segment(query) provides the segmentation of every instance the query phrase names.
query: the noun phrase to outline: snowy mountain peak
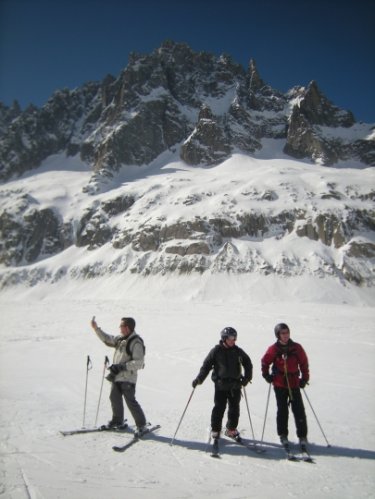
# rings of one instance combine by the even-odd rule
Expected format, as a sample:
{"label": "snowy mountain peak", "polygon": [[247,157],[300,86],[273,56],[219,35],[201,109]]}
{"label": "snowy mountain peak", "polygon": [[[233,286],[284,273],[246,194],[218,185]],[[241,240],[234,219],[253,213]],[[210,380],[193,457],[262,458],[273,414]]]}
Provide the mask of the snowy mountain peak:
{"label": "snowy mountain peak", "polygon": [[[190,164],[216,164],[236,151],[251,153],[262,149],[262,138],[275,138],[283,140],[285,154],[317,163],[331,165],[341,160],[349,160],[374,166],[374,140],[368,140],[370,127],[364,127],[362,135],[355,129],[356,123],[351,112],[339,109],[328,101],[314,82],[291,93],[282,94],[263,82],[252,59],[247,72],[227,55],[217,57],[206,52],[195,52],[186,44],[167,41],[149,55],[131,54],[128,65],[117,78],[108,76],[100,83],[88,83],[73,91],[63,90],[56,92],[41,109],[14,113],[4,106],[0,106],[0,178],[4,180],[40,165],[49,155],[64,152],[69,156],[77,154],[97,173],[114,174],[124,166],[149,164],[161,154],[173,148],[182,149],[181,158]],[[207,105],[215,116],[215,127],[203,127],[199,120],[199,109]],[[193,152],[186,157],[183,147],[193,135],[195,141],[188,146]],[[216,147],[218,136],[224,143],[223,151],[217,156]]]}
{"label": "snowy mountain peak", "polygon": [[263,82],[252,59],[247,72],[227,55],[217,56],[203,52],[195,52],[187,45],[166,41],[160,48],[147,55],[131,54],[128,65],[117,78],[109,75],[100,83],[90,82],[72,91],[63,89],[55,93],[41,109],[31,108],[23,112],[1,106],[0,172],[3,183],[0,189],[0,279],[3,287],[25,280],[32,283],[44,280],[55,282],[64,277],[93,277],[124,272],[145,275],[223,273],[262,275],[331,277],[344,284],[349,282],[361,286],[374,286],[374,169],[374,134],[370,125],[355,123],[352,113],[332,105],[313,80],[307,87],[295,87],[284,95]]}

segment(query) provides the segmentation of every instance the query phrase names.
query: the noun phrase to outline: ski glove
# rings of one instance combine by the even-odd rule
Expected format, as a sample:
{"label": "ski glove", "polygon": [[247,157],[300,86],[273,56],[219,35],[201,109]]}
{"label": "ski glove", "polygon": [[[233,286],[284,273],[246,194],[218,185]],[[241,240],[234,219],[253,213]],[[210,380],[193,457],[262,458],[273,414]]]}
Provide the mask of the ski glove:
{"label": "ski glove", "polygon": [[127,368],[123,365],[119,364],[112,364],[109,368],[112,374],[116,375],[121,371]]}
{"label": "ski glove", "polygon": [[251,382],[251,379],[243,377],[241,377],[241,384],[244,388],[249,382],[250,380]]}
{"label": "ski glove", "polygon": [[305,388],[306,384],[307,386],[307,381],[303,379],[300,379],[299,383],[299,387],[302,389]]}
{"label": "ski glove", "polygon": [[193,380],[192,385],[193,388],[196,388],[196,386],[202,383],[200,379],[198,378],[197,378]]}
{"label": "ski glove", "polygon": [[269,374],[265,374],[267,375],[264,375],[264,379],[269,383],[272,383],[273,379],[273,375]]}

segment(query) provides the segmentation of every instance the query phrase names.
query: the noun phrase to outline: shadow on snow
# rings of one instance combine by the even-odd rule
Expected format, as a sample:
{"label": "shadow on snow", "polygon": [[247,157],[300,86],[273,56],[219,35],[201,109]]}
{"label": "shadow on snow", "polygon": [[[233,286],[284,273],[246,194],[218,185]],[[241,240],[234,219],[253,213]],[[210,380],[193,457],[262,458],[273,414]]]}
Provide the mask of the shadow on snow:
{"label": "shadow on snow", "polygon": [[[264,459],[275,459],[279,460],[285,458],[284,451],[278,443],[255,440],[244,439],[244,443],[249,444],[255,443],[267,452],[259,453],[240,445],[225,438],[220,438],[220,450],[224,453],[230,455],[247,455]],[[375,460],[375,451],[364,449],[344,447],[333,445],[329,446],[310,443],[309,447],[312,457],[323,456],[341,457],[372,460]],[[182,447],[188,450],[193,450],[203,452],[210,452],[210,445],[206,442],[200,442],[188,440],[183,440],[175,439],[172,447]],[[171,444],[172,438],[156,434],[149,434],[146,439],[154,440],[160,443]],[[299,445],[291,443],[291,450],[297,453],[299,452]]]}

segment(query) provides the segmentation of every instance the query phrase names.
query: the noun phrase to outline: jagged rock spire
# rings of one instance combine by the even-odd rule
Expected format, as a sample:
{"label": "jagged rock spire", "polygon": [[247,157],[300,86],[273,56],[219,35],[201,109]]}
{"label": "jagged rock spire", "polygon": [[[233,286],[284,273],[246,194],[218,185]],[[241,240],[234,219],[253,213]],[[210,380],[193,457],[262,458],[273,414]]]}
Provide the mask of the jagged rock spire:
{"label": "jagged rock spire", "polygon": [[259,73],[257,69],[255,60],[250,58],[248,70],[249,86],[249,91],[252,92],[256,92],[256,91],[261,89],[265,84],[263,80],[260,77]]}

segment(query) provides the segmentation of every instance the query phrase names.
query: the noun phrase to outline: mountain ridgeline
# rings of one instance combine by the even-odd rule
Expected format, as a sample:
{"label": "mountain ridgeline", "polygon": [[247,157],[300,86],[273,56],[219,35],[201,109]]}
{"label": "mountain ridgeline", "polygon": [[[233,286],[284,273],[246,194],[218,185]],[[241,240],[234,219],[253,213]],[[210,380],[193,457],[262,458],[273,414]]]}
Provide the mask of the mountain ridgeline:
{"label": "mountain ridgeline", "polygon": [[[372,126],[356,122],[352,113],[338,108],[324,96],[314,80],[306,87],[294,87],[285,94],[274,89],[263,81],[252,59],[246,70],[226,55],[218,57],[205,52],[195,52],[185,44],[167,41],[149,55],[130,54],[128,64],[118,77],[108,76],[101,82],[90,82],[77,89],[56,91],[41,109],[31,105],[23,111],[16,102],[9,108],[0,103],[0,179],[3,184],[0,209],[0,284],[6,286],[26,279],[55,281],[65,275],[92,277],[110,272],[134,272],[142,274],[206,272],[254,272],[299,275],[308,272],[333,275],[360,285],[374,285],[374,187],[346,185],[343,191],[332,181],[310,202],[312,194],[306,191],[304,200],[291,194],[292,186],[282,186],[275,190],[244,189],[244,196],[260,204],[236,211],[234,204],[218,203],[216,211],[187,212],[183,219],[153,218],[153,208],[161,191],[145,203],[152,193],[129,189],[104,198],[100,195],[115,185],[117,176],[128,168],[138,167],[140,171],[165,154],[170,154],[190,167],[210,167],[214,178],[216,166],[238,154],[250,157],[261,152],[266,140],[275,140],[282,144],[282,156],[297,160],[311,168],[335,166],[342,162],[364,171],[375,165],[375,135]],[[48,158],[59,154],[78,159],[91,169],[91,176],[81,195],[85,197],[82,210],[67,220],[54,205],[41,207],[24,189],[7,189],[7,183],[31,174]],[[277,241],[290,234],[323,244],[327,252],[313,270],[303,255],[291,255],[282,252],[277,262],[268,260],[262,252],[262,242],[272,237]],[[43,265],[44,260],[75,245],[93,251],[107,244],[117,251],[116,263],[85,266],[78,261],[53,272]],[[282,208],[274,203],[282,191],[290,193],[290,203]],[[198,205],[203,199],[196,196],[177,201],[185,206]],[[257,245],[244,251],[237,241],[256,241]],[[119,223],[121,216],[134,220],[132,224]],[[200,196],[212,196],[208,187]]]}
{"label": "mountain ridgeline", "polygon": [[218,164],[237,150],[250,154],[262,148],[261,138],[285,139],[284,153],[296,158],[303,158],[326,165],[334,165],[338,160],[357,159],[368,165],[375,165],[375,151],[374,142],[357,133],[352,136],[346,132],[356,123],[351,112],[342,110],[330,103],[313,80],[307,87],[296,87],[284,94],[273,89],[260,78],[254,60],[250,61],[247,71],[228,56],[216,57],[205,52],[194,53],[187,45],[167,42],[149,55],[130,54],[128,65],[118,77],[107,76],[102,82],[87,84],[72,91],[66,90],[57,91],[41,109],[31,106],[22,112],[16,102],[11,108],[0,107],[0,178],[4,180],[38,166],[49,155],[64,151],[68,155],[78,154],[100,175],[111,175],[124,165],[147,165],[164,151],[179,145],[181,159],[191,165]]}

